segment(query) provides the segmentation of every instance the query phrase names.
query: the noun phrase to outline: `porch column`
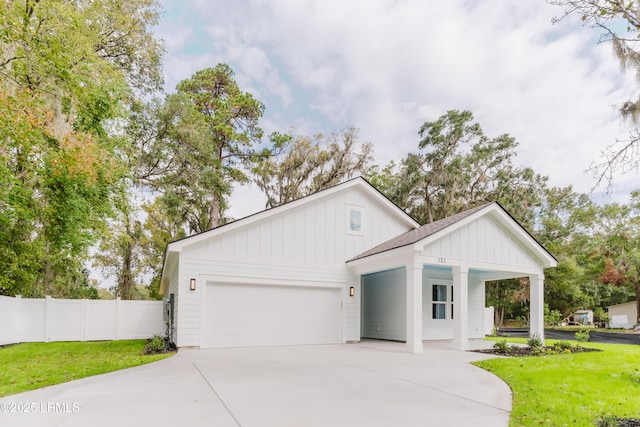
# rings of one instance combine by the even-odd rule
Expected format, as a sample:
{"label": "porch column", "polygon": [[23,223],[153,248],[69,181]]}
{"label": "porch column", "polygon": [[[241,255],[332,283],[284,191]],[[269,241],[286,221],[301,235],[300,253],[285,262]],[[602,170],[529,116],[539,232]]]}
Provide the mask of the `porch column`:
{"label": "porch column", "polygon": [[468,278],[468,267],[459,267],[453,266],[453,300],[454,320],[453,343],[453,348],[457,350],[466,350],[469,348],[468,335],[468,295],[469,291]]}
{"label": "porch column", "polygon": [[409,353],[423,353],[422,330],[422,286],[423,264],[414,258],[410,263],[406,265],[406,285],[407,289],[406,296],[406,351]]}
{"label": "porch column", "polygon": [[537,334],[542,340],[544,344],[544,274],[529,276],[530,284],[530,336]]}

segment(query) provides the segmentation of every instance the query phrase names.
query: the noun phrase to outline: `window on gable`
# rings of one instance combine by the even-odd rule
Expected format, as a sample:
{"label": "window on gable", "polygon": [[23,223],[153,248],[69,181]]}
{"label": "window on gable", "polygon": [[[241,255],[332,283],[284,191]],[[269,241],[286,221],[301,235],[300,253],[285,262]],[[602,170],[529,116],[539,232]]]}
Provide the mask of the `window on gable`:
{"label": "window on gable", "polygon": [[364,230],[363,223],[365,215],[364,208],[359,206],[347,205],[347,213],[346,211],[347,219],[347,233],[352,234],[362,235]]}
{"label": "window on gable", "polygon": [[353,209],[354,208],[350,209],[349,222],[349,227],[350,231],[357,232],[361,232],[362,230],[362,214],[361,210]]}

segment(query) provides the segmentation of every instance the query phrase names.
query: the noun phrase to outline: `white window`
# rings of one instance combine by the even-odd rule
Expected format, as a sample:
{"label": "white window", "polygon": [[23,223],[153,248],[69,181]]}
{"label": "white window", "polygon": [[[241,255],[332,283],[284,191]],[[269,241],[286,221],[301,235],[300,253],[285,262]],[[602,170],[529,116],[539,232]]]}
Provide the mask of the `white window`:
{"label": "white window", "polygon": [[359,210],[354,209],[350,209],[350,213],[349,224],[350,231],[357,232],[361,232],[362,230],[362,212]]}
{"label": "white window", "polygon": [[432,319],[446,319],[447,286],[443,285],[433,284],[432,287]]}
{"label": "white window", "polygon": [[448,318],[453,319],[453,289],[452,285],[436,284],[432,284],[432,319],[441,319],[443,320]]}
{"label": "white window", "polygon": [[363,234],[364,207],[355,206],[347,205],[347,232],[350,234],[355,234],[359,235]]}

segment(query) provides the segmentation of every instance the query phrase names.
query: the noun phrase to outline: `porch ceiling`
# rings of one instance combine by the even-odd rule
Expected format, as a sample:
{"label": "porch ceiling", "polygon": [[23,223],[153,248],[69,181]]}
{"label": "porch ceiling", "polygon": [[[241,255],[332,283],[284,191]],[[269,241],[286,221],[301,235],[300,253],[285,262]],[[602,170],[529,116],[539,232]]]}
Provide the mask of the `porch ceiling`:
{"label": "porch ceiling", "polygon": [[[469,268],[469,278],[477,278],[483,281],[505,280],[526,277],[528,273],[519,272],[497,271]],[[432,265],[424,264],[423,269],[429,272],[429,275],[436,278],[445,279],[451,279],[453,276],[453,270],[451,266]]]}
{"label": "porch ceiling", "polygon": [[[518,272],[497,271],[469,268],[469,274],[470,278],[476,278],[485,281],[504,280],[525,277],[530,273]],[[453,266],[448,266],[423,264],[423,270],[428,272],[429,276],[438,279],[447,279],[451,280],[453,276]],[[384,269],[368,272],[362,275],[374,274],[397,269],[404,269],[404,266],[400,267]]]}

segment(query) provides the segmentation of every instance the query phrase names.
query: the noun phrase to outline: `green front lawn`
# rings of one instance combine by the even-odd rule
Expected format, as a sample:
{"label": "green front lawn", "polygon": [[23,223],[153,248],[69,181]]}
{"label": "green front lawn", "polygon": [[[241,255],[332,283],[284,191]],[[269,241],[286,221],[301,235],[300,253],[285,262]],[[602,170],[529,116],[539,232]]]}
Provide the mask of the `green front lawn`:
{"label": "green front lawn", "polygon": [[[509,426],[592,426],[605,417],[630,418],[640,418],[640,345],[628,345],[587,343],[583,346],[604,350],[596,352],[530,357],[499,358],[476,362],[476,365],[493,373],[505,381],[511,387],[513,394],[513,407]],[[547,346],[554,342],[547,339]]]}
{"label": "green front lawn", "polygon": [[174,353],[151,355],[142,355],[146,340],[123,340],[121,341],[84,342],[23,343],[0,348],[0,397],[61,383],[85,377],[123,369],[148,363],[169,357]]}

